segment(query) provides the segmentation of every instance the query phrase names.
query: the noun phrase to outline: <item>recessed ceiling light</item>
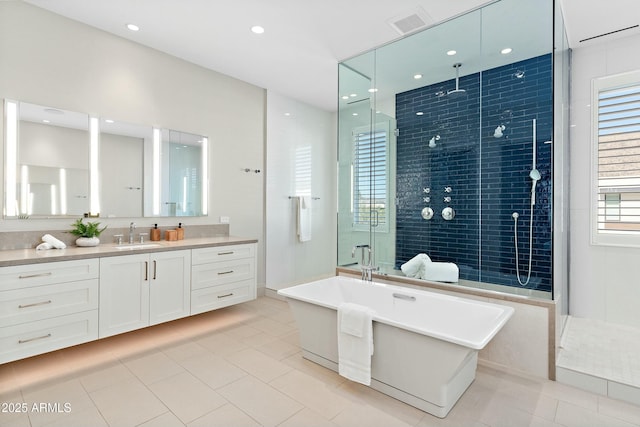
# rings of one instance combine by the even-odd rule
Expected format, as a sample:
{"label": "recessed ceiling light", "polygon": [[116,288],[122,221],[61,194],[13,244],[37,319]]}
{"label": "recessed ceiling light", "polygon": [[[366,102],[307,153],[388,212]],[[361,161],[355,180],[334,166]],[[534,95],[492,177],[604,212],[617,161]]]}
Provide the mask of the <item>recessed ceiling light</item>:
{"label": "recessed ceiling light", "polygon": [[135,25],[136,24],[128,23],[130,24],[126,24],[126,28],[132,31],[136,32],[140,30],[139,26]]}
{"label": "recessed ceiling light", "polygon": [[450,50],[446,52],[448,56],[451,56],[456,55],[457,51],[455,50]]}
{"label": "recessed ceiling light", "polygon": [[424,76],[421,74],[416,74],[412,77],[417,80],[422,78]]}
{"label": "recessed ceiling light", "polygon": [[349,95],[351,96],[349,97],[355,97],[358,95],[354,93],[353,93]]}
{"label": "recessed ceiling light", "polygon": [[262,34],[266,31],[265,30],[262,26],[257,25],[251,27],[251,31],[256,34]]}
{"label": "recessed ceiling light", "polygon": [[110,119],[105,119],[105,122],[110,124],[114,123],[114,120]]}
{"label": "recessed ceiling light", "polygon": [[50,123],[50,120],[44,119],[41,121],[44,123]]}
{"label": "recessed ceiling light", "polygon": [[420,111],[421,112],[417,112],[416,115],[420,116],[424,114],[424,113]]}
{"label": "recessed ceiling light", "polygon": [[353,116],[358,116],[358,113],[352,113]]}
{"label": "recessed ceiling light", "polygon": [[378,91],[378,89],[376,88],[372,88],[368,89],[368,92],[370,93],[374,93]]}
{"label": "recessed ceiling light", "polygon": [[349,99],[349,96],[347,95],[345,95],[341,97],[344,101],[345,100]]}
{"label": "recessed ceiling light", "polygon": [[512,52],[512,48],[505,48],[501,50],[501,54],[505,54],[504,55],[508,54]]}
{"label": "recessed ceiling light", "polygon": [[290,114],[292,113],[286,112],[285,111],[284,116],[288,117],[292,115]]}

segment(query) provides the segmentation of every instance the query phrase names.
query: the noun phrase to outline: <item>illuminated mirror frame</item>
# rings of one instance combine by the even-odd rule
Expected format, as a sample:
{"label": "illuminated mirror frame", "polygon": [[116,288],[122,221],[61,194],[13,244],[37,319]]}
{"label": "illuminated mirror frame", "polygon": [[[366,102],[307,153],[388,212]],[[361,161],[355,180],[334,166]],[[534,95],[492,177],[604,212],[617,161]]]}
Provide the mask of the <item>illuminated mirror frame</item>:
{"label": "illuminated mirror frame", "polygon": [[208,215],[208,193],[209,189],[208,166],[208,138],[203,136],[202,141],[202,175],[202,206],[201,208],[203,217]]}
{"label": "illuminated mirror frame", "polygon": [[90,147],[89,154],[90,158],[89,165],[90,201],[90,216],[99,216],[100,211],[99,176],[99,140],[100,138],[99,119],[95,117],[90,117],[89,125],[90,131]]}
{"label": "illuminated mirror frame", "polygon": [[[22,211],[26,212],[26,205],[21,212],[18,205],[17,182],[19,123],[19,102],[5,99],[5,179],[4,218],[19,218]],[[89,215],[97,216],[101,213],[100,194],[99,159],[100,137],[99,117],[89,117],[89,199]],[[161,129],[153,127],[152,156],[152,216],[159,216],[161,211]],[[208,216],[209,180],[208,138],[203,136],[201,141],[202,151],[202,187],[201,191],[202,203],[200,216]],[[56,206],[55,211],[66,215],[67,207],[65,202],[61,202],[60,206]],[[66,170],[60,169],[60,183],[67,182]],[[21,197],[22,203],[26,203],[27,197]],[[20,191],[29,191],[26,188]],[[24,178],[22,182],[28,182]],[[59,191],[65,191],[64,187]]]}
{"label": "illuminated mirror frame", "polygon": [[5,127],[6,131],[5,150],[5,162],[6,166],[5,173],[5,216],[10,217],[17,217],[16,179],[17,165],[18,118],[18,103],[14,101],[5,100]]}

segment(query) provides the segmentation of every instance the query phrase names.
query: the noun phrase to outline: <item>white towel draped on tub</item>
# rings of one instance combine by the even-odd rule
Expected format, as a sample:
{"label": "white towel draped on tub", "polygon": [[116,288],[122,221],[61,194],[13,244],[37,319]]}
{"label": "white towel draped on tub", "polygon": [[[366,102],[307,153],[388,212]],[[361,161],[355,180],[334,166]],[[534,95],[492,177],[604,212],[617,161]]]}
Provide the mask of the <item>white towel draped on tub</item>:
{"label": "white towel draped on tub", "polygon": [[311,240],[311,196],[296,196],[297,208],[297,232],[298,238],[300,242],[305,242]]}
{"label": "white towel draped on tub", "polygon": [[368,385],[371,383],[371,357],[373,354],[373,327],[372,322],[373,310],[367,307],[351,303],[342,303],[337,310],[339,370],[340,375],[353,381]]}

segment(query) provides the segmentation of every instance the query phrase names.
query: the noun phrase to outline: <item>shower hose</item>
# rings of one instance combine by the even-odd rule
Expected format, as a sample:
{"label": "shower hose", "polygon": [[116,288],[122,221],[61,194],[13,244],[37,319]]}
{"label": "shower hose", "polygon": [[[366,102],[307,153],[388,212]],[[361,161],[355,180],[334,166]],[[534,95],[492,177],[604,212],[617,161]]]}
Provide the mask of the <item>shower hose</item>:
{"label": "shower hose", "polygon": [[523,281],[520,275],[519,266],[518,238],[517,229],[518,219],[518,215],[515,211],[513,215],[514,223],[514,229],[515,251],[515,260],[517,277],[518,283],[522,286],[526,286],[529,282],[531,277],[532,265],[533,233],[533,222],[534,202],[532,198],[531,206],[529,230],[529,252],[528,271],[526,281]]}

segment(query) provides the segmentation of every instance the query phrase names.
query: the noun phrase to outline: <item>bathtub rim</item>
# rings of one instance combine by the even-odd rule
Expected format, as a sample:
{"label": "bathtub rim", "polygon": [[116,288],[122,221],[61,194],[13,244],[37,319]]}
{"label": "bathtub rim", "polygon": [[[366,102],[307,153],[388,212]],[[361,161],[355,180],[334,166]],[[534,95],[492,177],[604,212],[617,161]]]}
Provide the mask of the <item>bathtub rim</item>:
{"label": "bathtub rim", "polygon": [[414,289],[375,281],[367,282],[357,278],[337,275],[331,277],[300,284],[278,290],[278,295],[289,299],[301,301],[337,311],[339,306],[296,294],[294,289],[307,285],[337,280],[344,280],[352,283],[356,286],[376,286],[387,289],[391,292],[400,292],[404,294],[427,294],[435,298],[447,300],[455,300],[485,307],[498,308],[502,311],[496,320],[496,324],[480,339],[473,340],[469,339],[464,339],[430,330],[422,329],[402,323],[376,313],[372,316],[372,320],[412,332],[455,344],[475,350],[482,350],[504,326],[513,315],[515,311],[512,307],[468,298],[443,294],[424,289]]}
{"label": "bathtub rim", "polygon": [[[548,334],[547,357],[547,379],[556,381],[556,363],[559,339],[557,335],[558,328],[557,319],[561,316],[558,312],[560,305],[556,299],[551,300],[505,293],[497,291],[466,287],[440,282],[433,282],[405,277],[372,273],[375,280],[436,290],[451,293],[469,295],[476,297],[485,298],[539,307],[545,309],[547,313],[547,330]],[[351,268],[338,266],[335,270],[335,275],[339,276],[360,277],[360,270]],[[485,361],[481,362],[500,369],[505,367],[503,365]],[[529,372],[506,367],[516,372]]]}

